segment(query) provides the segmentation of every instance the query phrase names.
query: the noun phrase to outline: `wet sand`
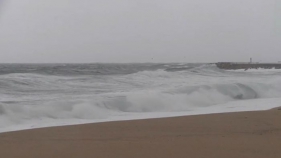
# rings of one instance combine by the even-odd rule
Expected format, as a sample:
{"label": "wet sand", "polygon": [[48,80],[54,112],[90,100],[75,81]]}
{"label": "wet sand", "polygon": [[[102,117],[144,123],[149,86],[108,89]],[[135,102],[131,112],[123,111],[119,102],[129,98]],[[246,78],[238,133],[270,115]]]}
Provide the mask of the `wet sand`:
{"label": "wet sand", "polygon": [[92,124],[56,127],[10,132],[0,134],[0,158],[190,158],[281,158],[281,108],[277,108],[272,110],[264,111],[216,114],[180,117],[129,121],[112,122]]}

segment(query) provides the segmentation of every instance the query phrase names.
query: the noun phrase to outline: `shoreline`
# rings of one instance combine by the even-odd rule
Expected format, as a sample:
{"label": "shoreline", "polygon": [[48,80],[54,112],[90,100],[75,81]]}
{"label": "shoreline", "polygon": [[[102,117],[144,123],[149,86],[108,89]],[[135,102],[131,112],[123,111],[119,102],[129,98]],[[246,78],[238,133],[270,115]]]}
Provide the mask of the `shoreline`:
{"label": "shoreline", "polygon": [[57,127],[74,126],[84,125],[91,124],[110,123],[114,122],[133,121],[143,120],[160,119],[172,118],[183,117],[197,116],[206,115],[226,114],[231,113],[250,112],[262,111],[273,110],[281,110],[281,106],[279,107],[274,106],[274,108],[266,109],[256,109],[248,110],[228,111],[218,111],[212,112],[212,111],[208,113],[202,112],[196,113],[198,112],[192,113],[188,113],[188,114],[184,112],[179,112],[167,115],[166,113],[161,113],[156,116],[146,116],[142,115],[132,118],[127,118],[109,119],[93,121],[87,121],[78,123],[74,123],[70,124],[69,123],[59,124],[58,125],[54,124],[49,124],[45,126],[28,125],[30,126],[28,127],[25,126],[19,129],[9,128],[8,129],[10,130],[5,130],[1,131],[0,129],[0,134],[5,133],[22,131],[49,128]]}
{"label": "shoreline", "polygon": [[[183,117],[196,116],[205,115],[222,114],[233,113],[246,112],[265,111],[270,110],[281,109],[281,106],[276,106],[274,103],[272,107],[271,105],[271,108],[266,108],[262,106],[260,106],[256,109],[238,109],[235,111],[224,111],[226,110],[218,111],[209,111],[208,113],[200,111],[201,112],[187,112],[189,113],[183,112],[169,113],[166,112],[156,113],[156,115],[151,116],[150,112],[148,116],[146,112],[146,114],[142,114],[132,117],[114,118],[97,120],[93,121],[82,121],[78,123],[70,123],[52,124],[48,124],[41,126],[35,125],[29,124],[31,125],[24,125],[20,127],[22,128],[6,128],[6,130],[0,130],[0,134],[5,133],[21,131],[30,130],[42,129],[46,128],[59,127],[83,125],[91,124],[95,124],[111,122],[136,121],[134,120],[146,120],[155,119]],[[250,101],[254,101],[255,103],[255,100],[247,100]],[[233,102],[234,104],[238,102]],[[264,100],[268,100],[266,99],[261,99]]]}
{"label": "shoreline", "polygon": [[109,122],[75,125],[42,128],[10,132],[0,133],[0,151],[2,156],[6,158],[15,158],[19,157],[28,158],[32,158],[39,157],[44,158],[51,157],[58,158],[65,157],[69,158],[80,157],[112,157],[117,158],[142,157],[161,157],[165,158],[176,157],[182,157],[237,158],[237,157],[254,158],[279,158],[281,155],[280,145],[281,147],[281,126],[280,122],[281,118],[281,107],[263,111],[257,111],[237,112],[173,117]]}

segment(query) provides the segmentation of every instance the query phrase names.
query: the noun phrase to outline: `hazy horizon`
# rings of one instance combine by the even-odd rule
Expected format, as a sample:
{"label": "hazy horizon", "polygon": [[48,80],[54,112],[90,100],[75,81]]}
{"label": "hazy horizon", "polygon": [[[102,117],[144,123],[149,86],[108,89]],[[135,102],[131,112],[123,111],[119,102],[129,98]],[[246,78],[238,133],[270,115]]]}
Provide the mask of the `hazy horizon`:
{"label": "hazy horizon", "polygon": [[243,62],[248,62],[251,57],[254,62],[276,62],[281,61],[281,48],[280,44],[281,36],[281,2],[276,0],[240,0],[234,1],[216,0],[211,2],[207,0],[198,1],[194,0],[187,1],[181,0],[171,2],[166,0],[137,0],[133,1],[125,0],[114,1],[110,0],[104,1],[76,0],[61,0],[57,2],[29,0],[0,0],[0,63],[173,63],[177,62],[184,63]]}

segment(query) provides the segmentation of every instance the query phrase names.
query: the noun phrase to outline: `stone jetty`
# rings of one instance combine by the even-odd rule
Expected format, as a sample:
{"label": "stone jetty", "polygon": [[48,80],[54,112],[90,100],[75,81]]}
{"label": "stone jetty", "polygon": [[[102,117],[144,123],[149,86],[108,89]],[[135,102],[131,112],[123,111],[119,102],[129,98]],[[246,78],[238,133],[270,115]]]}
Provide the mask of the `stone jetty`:
{"label": "stone jetty", "polygon": [[218,62],[220,63],[216,63],[216,66],[221,69],[231,70],[242,69],[246,69],[244,70],[251,69],[256,69],[260,68],[267,69],[281,69],[281,63],[242,63],[226,62]]}

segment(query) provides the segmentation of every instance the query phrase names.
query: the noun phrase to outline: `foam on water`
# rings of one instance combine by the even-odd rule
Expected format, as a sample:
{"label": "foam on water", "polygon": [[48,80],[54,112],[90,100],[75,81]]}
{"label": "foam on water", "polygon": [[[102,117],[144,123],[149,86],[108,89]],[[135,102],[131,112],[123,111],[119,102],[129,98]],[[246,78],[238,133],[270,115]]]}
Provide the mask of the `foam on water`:
{"label": "foam on water", "polygon": [[[214,65],[172,64],[140,65],[141,68],[134,64],[132,65],[119,65],[120,71],[119,73],[116,67],[103,65],[101,69],[92,70],[93,66],[88,66],[78,65],[77,68],[73,65],[61,68],[56,72],[46,75],[45,71],[55,70],[53,66],[41,67],[37,65],[33,67],[29,65],[30,70],[37,72],[40,68],[45,72],[35,73],[18,73],[19,69],[23,71],[22,65],[17,69],[16,65],[10,70],[6,70],[0,77],[0,132],[33,128],[95,122],[151,118],[178,116],[239,111],[265,110],[280,106],[281,100],[281,74],[275,71],[263,71],[258,73],[234,71],[226,71],[217,69]],[[83,72],[68,73],[69,69],[78,71],[83,70]],[[95,71],[103,71],[103,74],[97,75]],[[104,74],[112,71],[117,71],[111,74]],[[6,73],[11,71],[17,73]],[[135,72],[133,73],[123,73],[125,72]]]}
{"label": "foam on water", "polygon": [[[234,101],[223,104],[219,104],[214,106],[194,109],[189,111],[169,112],[160,112],[138,113],[131,112],[115,113],[111,113],[111,115],[106,117],[102,117],[93,119],[89,119],[83,118],[85,119],[73,118],[64,119],[50,118],[50,117],[38,120],[30,120],[27,122],[11,126],[8,126],[0,128],[0,132],[14,131],[19,130],[38,128],[54,126],[59,126],[91,123],[106,122],[113,121],[134,120],[139,119],[160,118],[167,117],[188,116],[192,115],[207,114],[221,113],[230,112],[253,111],[268,110],[280,106],[281,100],[280,98],[271,98],[269,99],[258,99],[254,100]],[[1,116],[0,123],[13,123],[4,119],[6,117]],[[90,113],[85,111],[89,109],[82,109],[83,113]],[[100,113],[99,116],[104,115],[104,113]]]}

